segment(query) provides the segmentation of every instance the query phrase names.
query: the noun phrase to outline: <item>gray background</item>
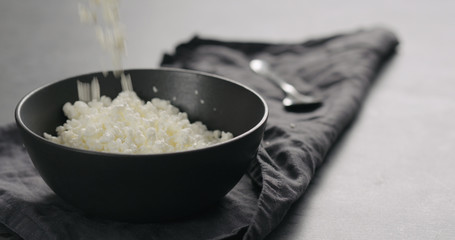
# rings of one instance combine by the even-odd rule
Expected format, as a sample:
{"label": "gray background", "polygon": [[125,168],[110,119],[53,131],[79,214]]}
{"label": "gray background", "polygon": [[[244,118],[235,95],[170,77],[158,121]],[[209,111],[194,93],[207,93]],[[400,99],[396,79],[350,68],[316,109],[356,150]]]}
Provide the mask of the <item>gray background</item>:
{"label": "gray background", "polygon": [[[153,1],[123,0],[121,6],[121,18],[126,27],[128,55],[125,62],[126,68],[157,67],[163,53],[170,52],[177,44],[188,40],[195,34],[208,38],[239,41],[300,42],[306,39],[378,25],[388,27],[396,32],[401,41],[398,53],[375,82],[356,121],[319,170],[306,193],[292,209],[281,225],[269,236],[268,240],[283,239],[453,239],[455,235],[455,132],[453,128],[455,117],[455,1],[430,1],[396,0],[374,1],[349,0],[295,1],[290,0],[268,1],[253,0],[231,1],[195,0],[189,1]],[[78,74],[109,69],[111,65],[110,60],[97,43],[93,28],[79,23],[76,1],[60,0],[0,0],[0,125],[12,123],[15,105],[26,93],[42,85]]]}

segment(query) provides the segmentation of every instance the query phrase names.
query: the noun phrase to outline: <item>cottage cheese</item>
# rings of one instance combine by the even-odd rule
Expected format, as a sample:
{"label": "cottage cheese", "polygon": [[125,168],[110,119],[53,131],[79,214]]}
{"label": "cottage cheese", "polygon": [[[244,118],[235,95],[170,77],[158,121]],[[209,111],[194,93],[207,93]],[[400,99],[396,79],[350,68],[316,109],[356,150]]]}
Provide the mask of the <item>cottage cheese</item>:
{"label": "cottage cheese", "polygon": [[105,96],[87,103],[78,100],[74,104],[66,103],[63,107],[64,114],[68,117],[67,122],[56,128],[57,137],[44,132],[44,137],[50,141],[72,147],[83,149],[103,152],[137,154],[164,153],[201,148],[231,139],[233,134],[219,130],[209,131],[205,125],[198,121],[191,124],[185,112],[180,112],[178,108],[172,105],[169,101],[155,98],[150,101],[144,102],[132,91],[123,91],[113,100]]}

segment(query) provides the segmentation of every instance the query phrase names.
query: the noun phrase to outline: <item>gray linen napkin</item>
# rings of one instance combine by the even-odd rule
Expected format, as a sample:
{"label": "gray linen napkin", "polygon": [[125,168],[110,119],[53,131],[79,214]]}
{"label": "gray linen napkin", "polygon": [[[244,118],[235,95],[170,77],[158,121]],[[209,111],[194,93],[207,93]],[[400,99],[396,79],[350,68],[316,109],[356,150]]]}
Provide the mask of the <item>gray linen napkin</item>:
{"label": "gray linen napkin", "polygon": [[[164,55],[162,66],[185,68],[213,73],[227,77],[251,87],[265,98],[270,109],[268,124],[257,157],[246,174],[235,188],[215,206],[186,220],[165,223],[133,224],[90,218],[60,199],[46,186],[31,163],[14,126],[0,127],[0,223],[24,239],[199,239],[262,239],[279,224],[293,203],[302,196],[318,166],[320,166],[331,147],[359,110],[364,96],[384,62],[394,53],[398,40],[391,31],[381,28],[372,28],[308,41],[296,44],[279,44],[228,42],[196,38],[178,46],[172,55]],[[269,61],[274,71],[296,86],[300,91],[319,94],[325,101],[321,107],[311,111],[295,112],[286,111],[281,104],[282,92],[272,84],[248,70],[248,62],[253,58],[261,58]]]}

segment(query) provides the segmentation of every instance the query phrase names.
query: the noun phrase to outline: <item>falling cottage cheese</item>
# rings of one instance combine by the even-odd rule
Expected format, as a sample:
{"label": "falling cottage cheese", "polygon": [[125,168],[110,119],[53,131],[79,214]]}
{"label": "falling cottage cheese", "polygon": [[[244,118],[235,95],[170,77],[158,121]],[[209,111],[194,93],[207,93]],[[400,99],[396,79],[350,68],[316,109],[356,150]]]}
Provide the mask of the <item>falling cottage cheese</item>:
{"label": "falling cottage cheese", "polygon": [[63,125],[56,128],[57,137],[44,132],[44,137],[53,142],[76,148],[103,152],[137,154],[162,153],[180,151],[201,148],[231,139],[233,134],[219,130],[209,131],[205,125],[198,121],[190,124],[187,114],[183,112],[166,100],[154,98],[150,101],[144,102],[132,91],[123,91],[113,100],[103,95],[99,100],[93,100],[89,102],[77,101],[73,104],[67,102],[63,107],[63,112],[69,118]]}
{"label": "falling cottage cheese", "polygon": [[[168,101],[156,98],[144,103],[132,90],[131,81],[123,81],[126,77],[122,74],[121,67],[122,57],[125,53],[124,27],[119,23],[118,0],[89,0],[87,5],[79,5],[79,13],[81,21],[95,26],[98,39],[103,48],[111,54],[114,61],[115,73],[122,76],[122,92],[113,100],[105,96],[89,102],[77,101],[73,104],[67,102],[63,107],[63,112],[68,118],[67,122],[56,128],[57,137],[44,132],[44,137],[50,141],[71,147],[102,152],[140,154],[173,152],[200,148],[228,140],[234,136],[230,133],[217,130],[209,131],[203,123],[199,122],[190,123],[186,113],[180,111]],[[154,93],[158,92],[157,88],[153,87]],[[99,88],[94,92],[99,92]]]}

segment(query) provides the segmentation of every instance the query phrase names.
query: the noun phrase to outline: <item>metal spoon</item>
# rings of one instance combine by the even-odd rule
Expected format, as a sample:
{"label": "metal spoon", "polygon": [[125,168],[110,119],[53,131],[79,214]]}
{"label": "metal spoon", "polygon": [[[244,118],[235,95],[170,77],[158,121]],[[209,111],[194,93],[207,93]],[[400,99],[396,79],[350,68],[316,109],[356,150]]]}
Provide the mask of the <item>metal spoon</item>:
{"label": "metal spoon", "polygon": [[290,109],[314,108],[319,106],[323,103],[320,98],[313,96],[306,95],[298,92],[294,86],[288,83],[278,76],[271,71],[268,63],[262,60],[255,59],[250,62],[249,66],[253,71],[269,80],[278,86],[284,91],[286,95],[282,102],[285,108]]}

